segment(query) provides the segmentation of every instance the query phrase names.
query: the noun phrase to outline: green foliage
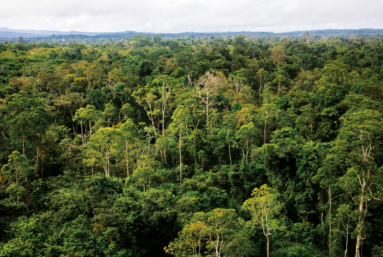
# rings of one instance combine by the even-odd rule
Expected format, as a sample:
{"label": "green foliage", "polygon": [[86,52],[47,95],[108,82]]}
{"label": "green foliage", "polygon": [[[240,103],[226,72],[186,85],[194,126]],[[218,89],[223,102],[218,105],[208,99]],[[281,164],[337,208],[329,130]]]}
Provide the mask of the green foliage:
{"label": "green foliage", "polygon": [[[381,256],[382,241],[383,157],[382,90],[383,46],[380,37],[331,37],[326,39],[317,34],[295,34],[279,40],[278,35],[246,33],[242,36],[230,33],[228,38],[207,38],[209,34],[188,34],[172,40],[173,35],[139,35],[127,33],[128,37],[111,39],[107,34],[97,45],[83,45],[78,43],[48,42],[29,43],[29,39],[21,39],[15,44],[7,42],[0,44],[0,215],[0,256],[170,256],[319,256]],[[82,36],[66,36],[71,41]]]}
{"label": "green foliage", "polygon": [[206,213],[199,212],[195,213],[189,224],[185,225],[179,236],[175,241],[170,243],[165,249],[166,252],[172,255],[179,256],[207,256],[222,256],[249,256],[252,252],[253,249],[248,237],[245,232],[241,230],[241,225],[244,221],[237,217],[235,210],[229,209],[214,209],[212,212]]}

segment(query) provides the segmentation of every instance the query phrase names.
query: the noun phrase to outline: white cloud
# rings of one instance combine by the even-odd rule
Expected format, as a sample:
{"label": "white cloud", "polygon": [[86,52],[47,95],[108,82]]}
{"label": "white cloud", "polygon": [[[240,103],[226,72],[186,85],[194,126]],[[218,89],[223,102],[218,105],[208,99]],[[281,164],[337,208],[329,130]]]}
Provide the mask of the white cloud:
{"label": "white cloud", "polygon": [[383,0],[325,0],[319,1],[305,0],[229,0],[143,0],[139,1],[125,0],[58,0],[54,1],[42,0],[14,0],[10,1],[2,0],[0,12],[0,27],[7,27],[15,29],[37,29],[70,31],[109,32],[129,30],[151,32],[173,32],[196,31],[200,32],[227,31],[272,31],[276,32],[300,30],[326,29],[383,28],[383,17],[381,13],[383,6]]}

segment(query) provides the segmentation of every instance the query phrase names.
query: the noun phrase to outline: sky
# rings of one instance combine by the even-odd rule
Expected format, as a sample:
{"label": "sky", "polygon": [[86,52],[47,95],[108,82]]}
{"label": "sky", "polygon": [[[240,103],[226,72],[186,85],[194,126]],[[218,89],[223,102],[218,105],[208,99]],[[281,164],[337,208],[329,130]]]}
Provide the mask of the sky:
{"label": "sky", "polygon": [[263,31],[282,32],[302,30],[335,29],[383,28],[383,0],[239,0],[85,0],[1,0],[0,17],[0,26],[15,29],[50,30],[69,31],[104,32],[138,31],[143,32],[215,32],[238,31]]}

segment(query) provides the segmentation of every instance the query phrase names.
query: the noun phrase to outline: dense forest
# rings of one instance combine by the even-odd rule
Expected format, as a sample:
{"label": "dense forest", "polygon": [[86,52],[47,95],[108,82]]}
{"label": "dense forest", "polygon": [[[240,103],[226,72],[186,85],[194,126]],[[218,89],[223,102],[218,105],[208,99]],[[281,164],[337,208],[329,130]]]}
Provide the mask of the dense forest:
{"label": "dense forest", "polygon": [[[152,37],[155,36],[160,36],[163,41],[178,39],[182,39],[186,41],[201,40],[209,40],[217,38],[228,39],[233,39],[238,36],[244,36],[248,39],[252,39],[266,41],[273,41],[277,42],[284,39],[297,40],[302,40],[309,37],[311,41],[336,39],[345,38],[351,38],[362,37],[366,39],[374,39],[383,37],[383,29],[335,29],[321,30],[301,31],[281,32],[277,33],[271,32],[255,32],[251,31],[233,32],[191,32],[169,33],[158,33],[130,31],[110,33],[80,32],[41,31],[27,30],[15,30],[4,28],[0,28],[0,43],[4,43],[9,42],[16,43],[19,37],[23,37],[27,43],[45,43],[65,45],[73,43],[79,43],[88,45],[101,44],[115,44],[122,43],[127,40],[131,40],[135,36],[140,36],[144,35]],[[45,35],[38,34],[43,32]]]}
{"label": "dense forest", "polygon": [[27,42],[21,38],[15,43],[0,43],[0,256],[216,256],[320,257],[325,256],[383,256],[383,38],[353,37],[317,40],[307,33],[298,40],[286,39],[275,41],[247,38],[241,35],[232,39],[209,38],[163,40],[161,36],[136,35],[131,39],[115,44],[84,45],[77,43],[65,45]]}

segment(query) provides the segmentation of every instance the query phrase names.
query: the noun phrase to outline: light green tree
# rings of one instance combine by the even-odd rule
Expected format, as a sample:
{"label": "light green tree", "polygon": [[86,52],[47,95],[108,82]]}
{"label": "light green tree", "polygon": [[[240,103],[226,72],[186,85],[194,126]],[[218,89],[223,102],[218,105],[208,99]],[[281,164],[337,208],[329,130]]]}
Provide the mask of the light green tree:
{"label": "light green tree", "polygon": [[272,120],[278,116],[279,111],[274,101],[275,96],[271,93],[270,88],[270,86],[267,86],[264,91],[262,95],[263,95],[263,99],[264,101],[262,106],[259,110],[258,115],[258,119],[264,123],[264,144],[266,144],[267,136],[267,124],[271,122]]}
{"label": "light green tree", "polygon": [[123,124],[121,125],[120,130],[122,136],[125,140],[125,154],[127,170],[127,177],[129,177],[129,144],[135,141],[135,139],[137,139],[138,134],[138,130],[137,125],[134,124],[133,120],[129,119],[127,119],[127,121]]}
{"label": "light green tree", "polygon": [[27,180],[27,178],[33,175],[34,171],[33,167],[29,165],[28,160],[25,155],[20,154],[18,151],[14,151],[11,155],[8,156],[8,163],[3,166],[2,169],[7,177],[7,179],[10,183],[10,185],[7,189],[7,192],[16,197],[18,203],[21,196],[25,195],[26,189],[24,186],[25,182],[21,180],[23,179]]}
{"label": "light green tree", "polygon": [[179,106],[178,106],[174,113],[172,117],[173,122],[171,123],[169,127],[170,133],[174,135],[178,135],[179,147],[180,172],[180,183],[182,186],[182,137],[185,136],[188,132],[188,126],[191,122],[190,112],[183,106],[181,105]]}
{"label": "light green tree", "polygon": [[249,256],[253,251],[251,243],[247,234],[241,228],[244,223],[242,219],[237,216],[235,210],[231,209],[214,209],[213,211],[206,213],[201,212],[195,213],[191,220],[183,229],[179,234],[178,238],[165,247],[165,252],[177,256],[202,256],[203,253],[208,254],[205,256],[213,256],[215,257],[228,256],[232,257],[237,256]]}
{"label": "light green tree", "polygon": [[235,135],[236,139],[240,141],[242,144],[243,157],[246,161],[246,166],[248,163],[248,158],[252,143],[256,137],[258,133],[257,129],[254,124],[255,123],[251,122],[245,125],[244,125],[237,131]]}
{"label": "light green tree", "polygon": [[167,110],[169,114],[169,111],[171,111],[166,109],[170,102],[171,94],[172,96],[172,91],[176,83],[176,81],[172,78],[166,75],[163,75],[158,77],[153,81],[155,82],[161,85],[161,86],[158,91],[161,97],[158,101],[160,102],[160,107],[162,115],[162,121],[161,119],[162,127],[162,133],[164,136],[165,132],[165,120],[167,117]]}
{"label": "light green tree", "polygon": [[83,122],[88,122],[89,136],[90,137],[92,136],[92,132],[93,128],[96,124],[96,123],[101,117],[101,113],[98,111],[96,109],[93,105],[88,105],[84,108],[81,108],[77,110],[73,119],[73,121],[78,122],[80,122],[81,129],[83,141],[84,144]]}
{"label": "light green tree", "polygon": [[116,148],[117,150],[118,143],[121,139],[121,133],[119,129],[112,128],[106,127],[108,128],[101,128],[96,131],[92,136],[86,147],[90,147],[93,149],[97,149],[101,154],[101,158],[106,176],[109,177],[111,173],[110,164],[111,154],[117,153]]}
{"label": "light green tree", "polygon": [[383,143],[382,134],[383,136],[383,119],[382,115],[379,111],[368,109],[360,110],[351,110],[341,118],[342,124],[335,146],[332,150],[345,164],[347,168],[347,172],[340,178],[343,188],[352,198],[358,211],[356,217],[356,245],[355,256],[360,257],[362,240],[366,237],[366,229],[365,220],[368,214],[368,205],[374,200],[380,200],[379,196],[382,192],[382,177],[378,166],[375,159],[375,155]]}
{"label": "light green tree", "polygon": [[256,77],[258,81],[259,85],[258,91],[259,97],[259,101],[261,107],[262,104],[262,89],[265,79],[266,75],[267,77],[267,72],[263,69],[259,69],[256,73]]}
{"label": "light green tree", "polygon": [[125,118],[125,120],[127,120],[129,115],[134,111],[133,107],[128,103],[125,103],[120,110],[120,114],[122,114]]}
{"label": "light green tree", "polygon": [[283,229],[281,222],[277,217],[284,206],[278,201],[277,196],[274,190],[266,185],[263,185],[259,188],[254,188],[252,193],[252,197],[244,202],[242,209],[251,213],[252,217],[251,223],[256,226],[262,229],[263,233],[267,239],[267,257],[271,256],[270,255],[270,240],[271,232],[277,230]]}

